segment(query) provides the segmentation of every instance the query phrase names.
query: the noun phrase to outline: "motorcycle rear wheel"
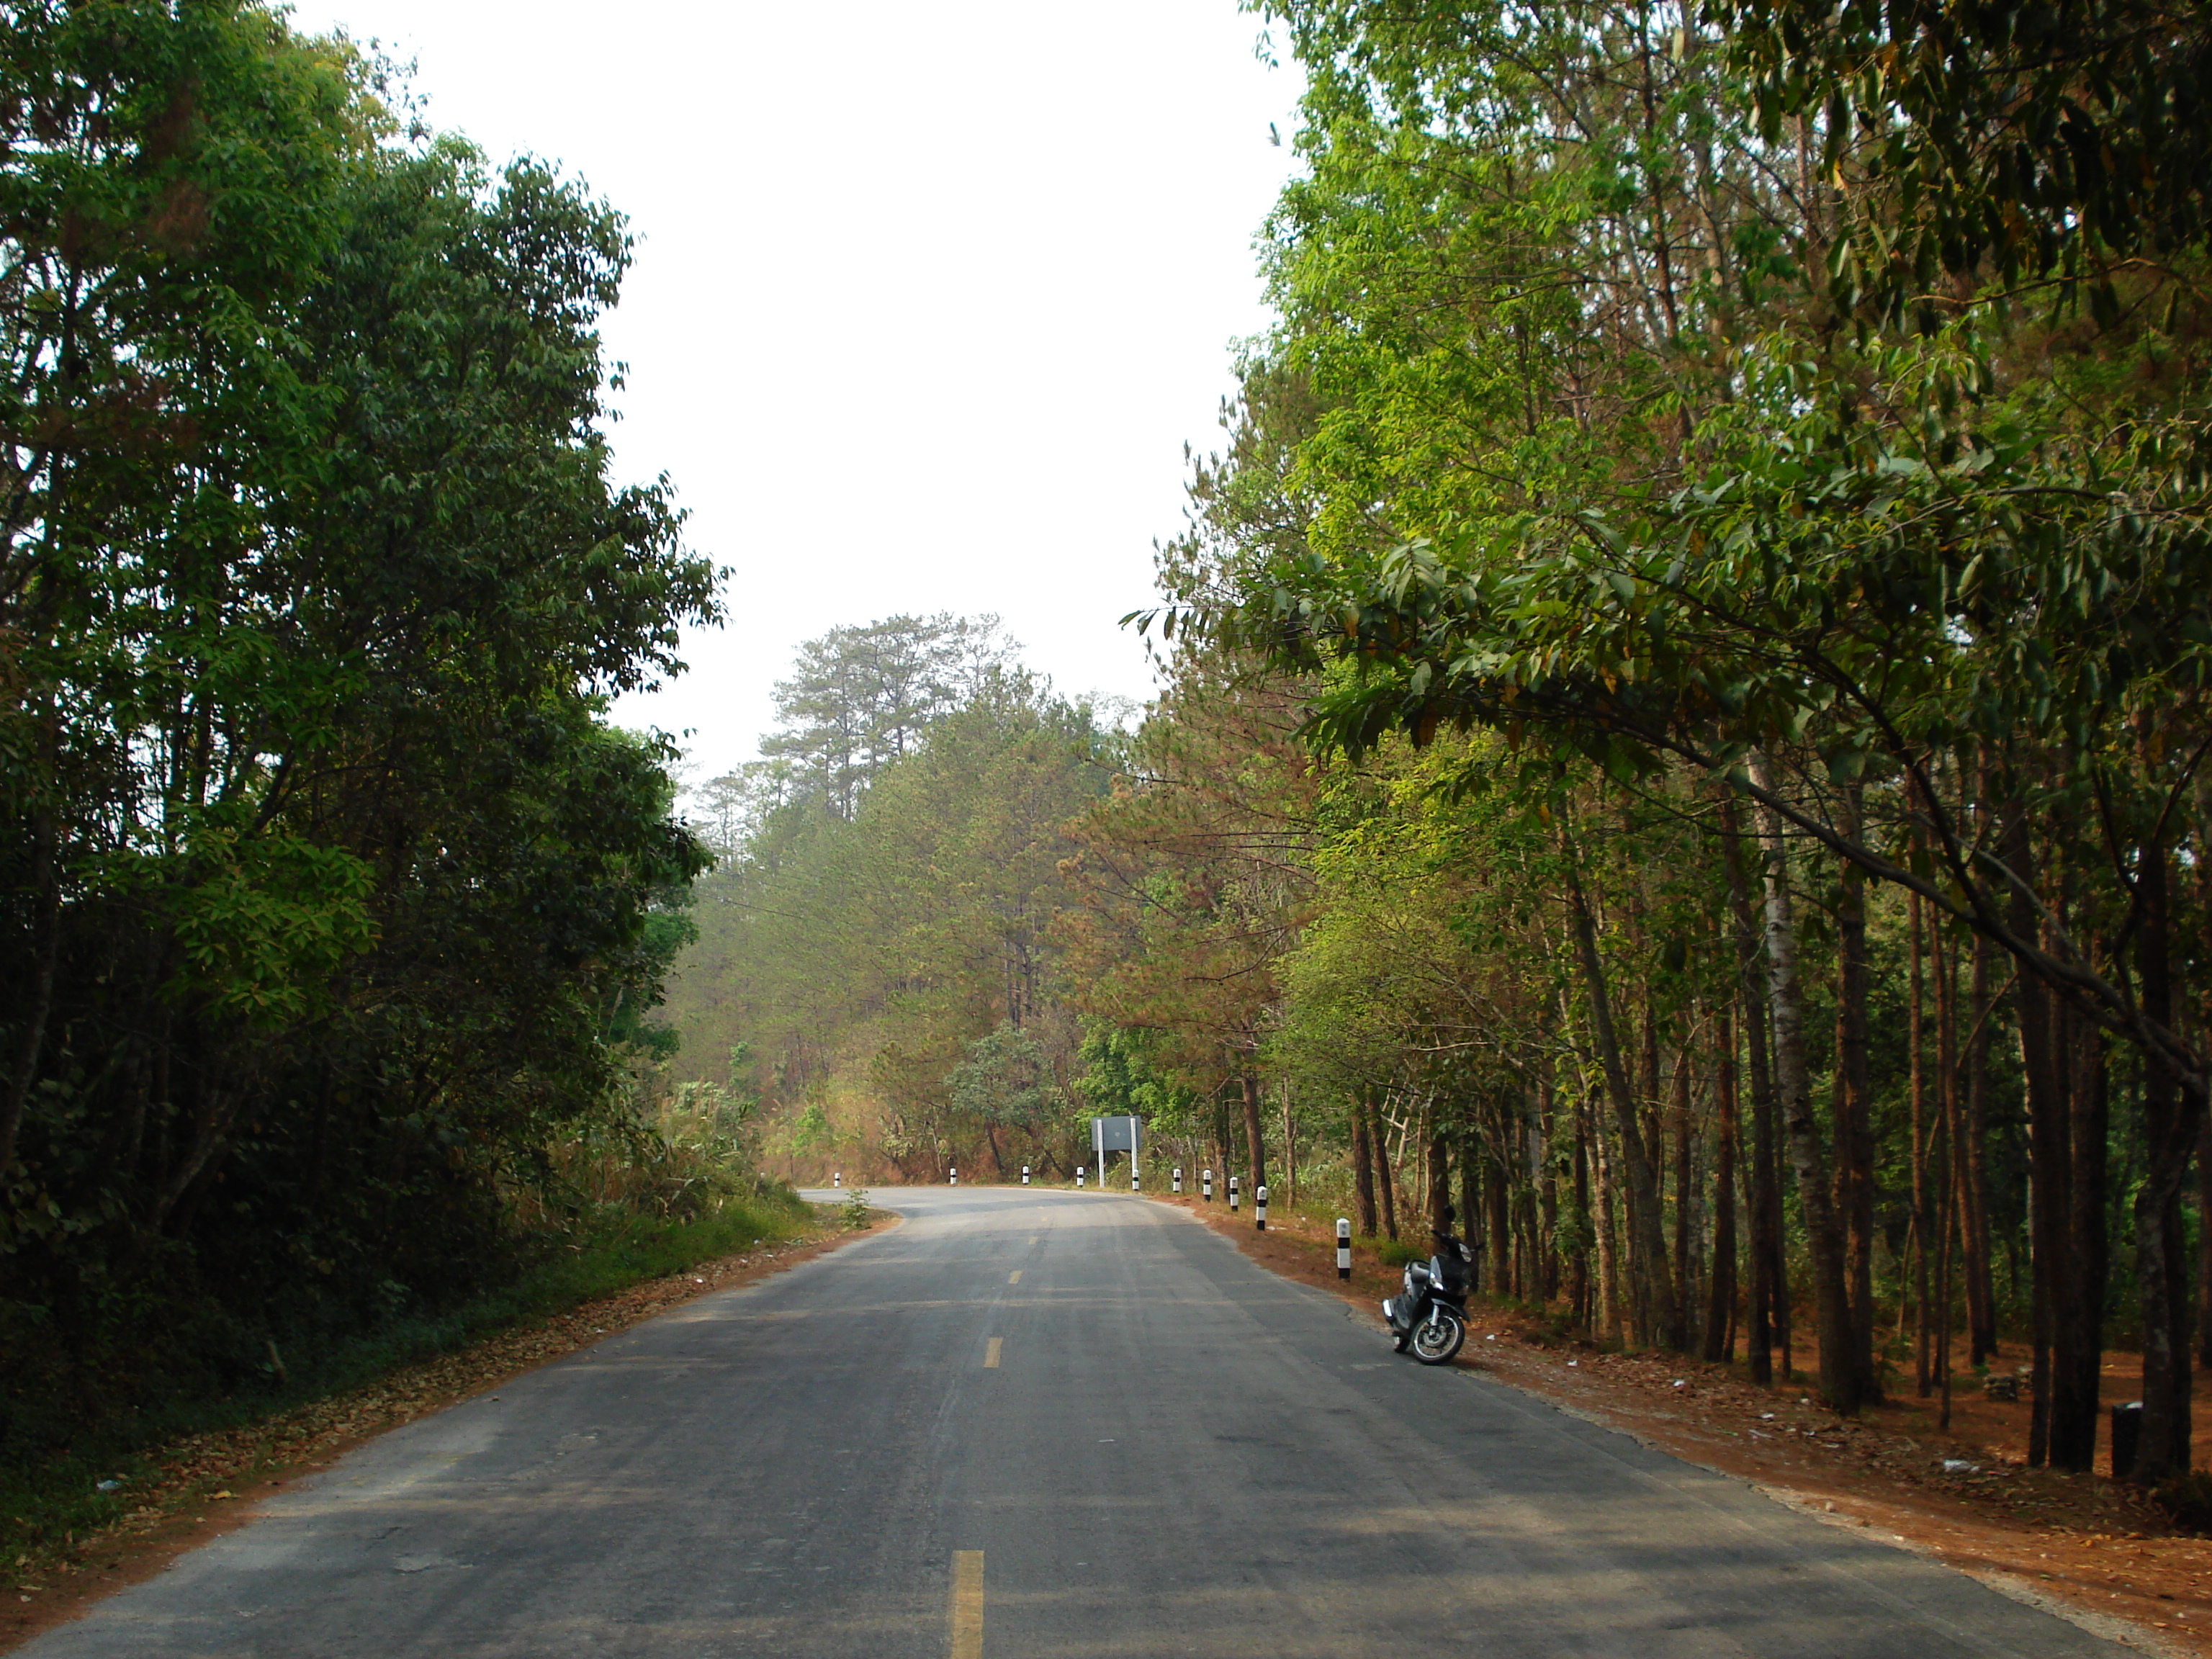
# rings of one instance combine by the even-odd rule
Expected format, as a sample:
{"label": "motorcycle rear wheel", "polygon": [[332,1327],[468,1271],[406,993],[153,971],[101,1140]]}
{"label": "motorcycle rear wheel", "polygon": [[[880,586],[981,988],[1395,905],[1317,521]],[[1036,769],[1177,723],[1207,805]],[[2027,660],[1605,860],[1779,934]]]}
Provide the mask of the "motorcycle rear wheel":
{"label": "motorcycle rear wheel", "polygon": [[1466,1328],[1463,1321],[1447,1310],[1417,1325],[1410,1334],[1411,1346],[1416,1358],[1424,1364],[1435,1365],[1447,1363],[1458,1353],[1465,1340]]}

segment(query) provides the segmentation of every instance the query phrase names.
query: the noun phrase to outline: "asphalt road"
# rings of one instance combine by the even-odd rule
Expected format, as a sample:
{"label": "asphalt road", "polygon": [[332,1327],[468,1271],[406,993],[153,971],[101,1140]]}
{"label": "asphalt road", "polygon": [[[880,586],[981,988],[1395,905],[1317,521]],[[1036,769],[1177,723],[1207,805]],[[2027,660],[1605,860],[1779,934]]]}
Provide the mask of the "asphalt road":
{"label": "asphalt road", "polygon": [[1391,1354],[1378,1321],[1260,1270],[1176,1209],[1123,1196],[973,1188],[878,1192],[907,1224],[750,1287],[708,1297],[465,1405],[386,1436],[266,1504],[259,1517],[26,1650],[39,1659],[206,1655],[391,1659],[404,1656],[738,1655],[1020,1659],[1082,1655],[1328,1656],[1477,1652],[1487,1659],[1744,1655],[1763,1659],[2118,1653],[2081,1630],[1863,1533],[1823,1523],[1460,1369],[1427,1370]]}

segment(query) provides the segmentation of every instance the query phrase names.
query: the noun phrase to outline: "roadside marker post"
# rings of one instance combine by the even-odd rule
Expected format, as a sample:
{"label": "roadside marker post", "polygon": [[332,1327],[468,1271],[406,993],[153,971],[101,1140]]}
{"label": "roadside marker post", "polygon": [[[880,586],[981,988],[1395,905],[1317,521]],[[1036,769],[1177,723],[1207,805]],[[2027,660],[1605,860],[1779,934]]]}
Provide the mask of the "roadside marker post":
{"label": "roadside marker post", "polygon": [[842,1188],[842,1171],[833,1172],[833,1188]]}
{"label": "roadside marker post", "polygon": [[1336,1268],[1340,1280],[1350,1279],[1352,1268],[1351,1224],[1347,1218],[1339,1218],[1335,1223],[1336,1243]]}
{"label": "roadside marker post", "polygon": [[1172,1192],[1178,1196],[1182,1193],[1182,1172],[1180,1166],[1175,1166],[1172,1174]]}
{"label": "roadside marker post", "polygon": [[1021,1170],[1021,1184],[1025,1187],[1030,1184],[1030,1166],[1024,1164]]}
{"label": "roadside marker post", "polygon": [[1076,1169],[1076,1185],[1079,1190],[1083,1189],[1085,1186],[1085,1166],[1078,1165]]}
{"label": "roadside marker post", "polygon": [[1210,1169],[1202,1170],[1203,1201],[1210,1204],[1213,1200],[1213,1176]]}
{"label": "roadside marker post", "polygon": [[957,1167],[951,1167],[949,1170],[949,1185],[957,1187]]}
{"label": "roadside marker post", "polygon": [[1257,1231],[1265,1231],[1267,1224],[1267,1212],[1268,1201],[1268,1189],[1263,1183],[1255,1191],[1255,1227]]}
{"label": "roadside marker post", "polygon": [[1133,1161],[1130,1177],[1130,1188],[1133,1193],[1139,1192],[1140,1188],[1139,1173],[1137,1166]]}
{"label": "roadside marker post", "polygon": [[1232,1173],[1228,1178],[1228,1204],[1233,1214],[1240,1209],[1239,1197],[1240,1198],[1238,1177]]}

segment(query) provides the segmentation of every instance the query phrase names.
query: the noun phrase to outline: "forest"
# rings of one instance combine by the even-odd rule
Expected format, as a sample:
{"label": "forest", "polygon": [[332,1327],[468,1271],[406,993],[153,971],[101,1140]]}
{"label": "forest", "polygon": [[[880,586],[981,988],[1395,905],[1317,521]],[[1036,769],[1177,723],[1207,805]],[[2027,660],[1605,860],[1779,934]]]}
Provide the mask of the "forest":
{"label": "forest", "polygon": [[672,813],[672,748],[608,723],[610,696],[673,672],[678,626],[718,617],[720,571],[686,546],[668,486],[614,483],[603,430],[610,373],[596,331],[631,256],[623,218],[577,182],[532,161],[495,167],[459,137],[423,129],[387,66],[342,40],[309,39],[249,0],[51,2],[0,7],[1,425],[0,914],[8,962],[0,1018],[0,1504],[100,1425],[153,1424],[173,1405],[296,1386],[351,1339],[434,1316],[629,1218],[656,1223],[747,1196],[742,1102],[654,1097],[645,1082],[668,1039],[640,1023],[685,931],[680,899],[709,854]]}
{"label": "forest", "polygon": [[1188,526],[1159,548],[1160,605],[1128,619],[1155,647],[1163,689],[1139,719],[1063,701],[975,619],[892,617],[816,641],[793,670],[761,760],[702,789],[716,854],[667,1010],[682,1070],[759,1091],[785,1168],[918,1180],[1079,1162],[1091,1112],[1137,1111],[1164,1153],[1354,1215],[1363,1236],[1420,1240],[1450,1201],[1484,1252],[1486,1287],[1600,1341],[1737,1360],[1756,1381],[1803,1375],[1837,1412],[2027,1367],[2033,1463],[2090,1468],[2106,1349],[2141,1351],[2142,1481],[2188,1474],[2192,1370],[2212,1361],[2212,1166],[2206,1136],[2212,541],[2206,521],[2206,15],[2157,3],[1953,8],[1897,0],[1383,6],[1368,0],[1267,0],[1266,43],[1306,76],[1300,163],[1261,236],[1276,324],[1239,354],[1218,449],[1193,462]]}

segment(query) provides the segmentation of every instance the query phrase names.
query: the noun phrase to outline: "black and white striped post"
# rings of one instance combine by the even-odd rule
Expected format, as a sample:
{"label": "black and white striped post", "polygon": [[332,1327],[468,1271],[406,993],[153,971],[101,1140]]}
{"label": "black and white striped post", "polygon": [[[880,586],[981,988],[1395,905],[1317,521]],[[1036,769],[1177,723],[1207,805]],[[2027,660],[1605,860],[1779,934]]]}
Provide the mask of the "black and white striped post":
{"label": "black and white striped post", "polygon": [[1228,1202],[1232,1213],[1239,1210],[1239,1188],[1238,1177],[1232,1173],[1228,1178]]}
{"label": "black and white striped post", "polygon": [[842,1188],[842,1171],[833,1172],[833,1188]]}
{"label": "black and white striped post", "polygon": [[1083,1189],[1085,1186],[1085,1166],[1078,1165],[1076,1169],[1076,1184],[1079,1189]]}
{"label": "black and white striped post", "polygon": [[948,1174],[949,1177],[949,1185],[957,1187],[957,1167],[949,1167]]}
{"label": "black and white striped post", "polygon": [[1140,1178],[1138,1166],[1133,1159],[1130,1172],[1130,1188],[1133,1194],[1140,1190]]}
{"label": "black and white striped post", "polygon": [[1172,1192],[1178,1196],[1182,1193],[1182,1172],[1180,1166],[1174,1166],[1172,1173]]}
{"label": "black and white striped post", "polygon": [[1350,1279],[1352,1268],[1351,1224],[1347,1218],[1339,1218],[1335,1224],[1337,1276],[1340,1280]]}
{"label": "black and white striped post", "polygon": [[1257,1231],[1266,1231],[1268,1190],[1265,1184],[1257,1187],[1255,1196],[1255,1227]]}
{"label": "black and white striped post", "polygon": [[1024,1164],[1021,1170],[1021,1184],[1025,1187],[1030,1184],[1030,1166]]}
{"label": "black and white striped post", "polygon": [[1202,1189],[1203,1201],[1210,1204],[1213,1200],[1213,1181],[1212,1173],[1209,1168],[1202,1170]]}

